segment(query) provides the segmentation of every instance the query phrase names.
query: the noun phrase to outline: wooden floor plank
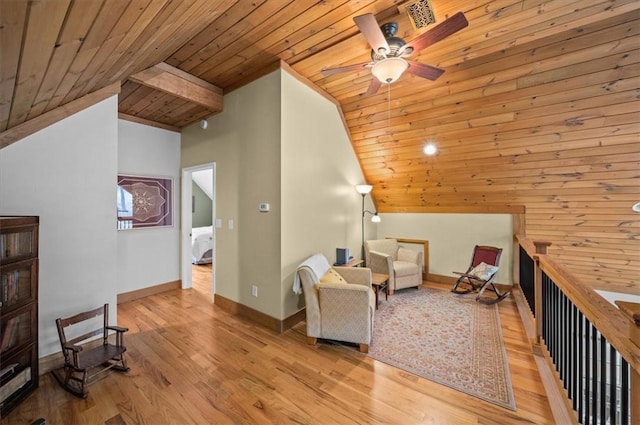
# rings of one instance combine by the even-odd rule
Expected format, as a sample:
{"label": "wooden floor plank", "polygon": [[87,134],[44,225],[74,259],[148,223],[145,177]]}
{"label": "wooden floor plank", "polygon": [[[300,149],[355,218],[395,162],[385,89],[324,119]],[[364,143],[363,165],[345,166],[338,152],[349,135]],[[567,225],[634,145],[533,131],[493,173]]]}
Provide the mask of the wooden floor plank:
{"label": "wooden floor plank", "polygon": [[91,385],[88,398],[81,400],[63,391],[49,375],[42,376],[39,389],[2,420],[1,424],[29,423],[40,416],[49,424],[153,424],[176,423],[257,424],[261,423],[350,424],[426,423],[437,424],[552,424],[551,411],[513,299],[509,298],[498,304],[517,406],[515,412],[494,405],[372,359],[350,347],[325,341],[312,346],[307,345],[303,322],[281,335],[227,313],[211,303],[211,266],[194,266],[193,289],[177,289],[118,305],[119,325],[130,327],[125,339],[130,369],[128,374],[113,372]]}

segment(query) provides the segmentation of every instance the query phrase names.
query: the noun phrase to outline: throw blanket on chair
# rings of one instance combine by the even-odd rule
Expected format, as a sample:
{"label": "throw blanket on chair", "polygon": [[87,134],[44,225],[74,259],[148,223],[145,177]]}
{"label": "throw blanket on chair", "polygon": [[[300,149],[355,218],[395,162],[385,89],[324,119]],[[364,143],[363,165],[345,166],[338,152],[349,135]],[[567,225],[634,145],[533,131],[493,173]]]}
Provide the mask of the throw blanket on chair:
{"label": "throw blanket on chair", "polygon": [[309,269],[314,277],[314,280],[317,282],[331,267],[326,258],[323,254],[315,254],[306,260],[298,266],[294,275],[293,291],[297,294],[302,294],[302,288],[299,275],[298,274],[298,269],[305,267]]}

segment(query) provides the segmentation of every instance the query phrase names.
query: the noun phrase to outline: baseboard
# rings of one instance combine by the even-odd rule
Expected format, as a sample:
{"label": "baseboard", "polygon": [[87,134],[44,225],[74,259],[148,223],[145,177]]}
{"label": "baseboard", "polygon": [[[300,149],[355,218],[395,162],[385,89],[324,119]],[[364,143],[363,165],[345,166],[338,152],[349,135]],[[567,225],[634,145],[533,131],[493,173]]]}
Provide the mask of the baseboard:
{"label": "baseboard", "polygon": [[578,423],[570,401],[566,393],[562,390],[563,386],[550,358],[545,346],[537,341],[537,337],[535,329],[535,319],[519,284],[515,283],[513,287],[512,296],[515,300],[517,309],[532,351],[534,356],[540,378],[546,393],[553,416],[556,423],[576,424]]}
{"label": "baseboard", "polygon": [[283,332],[290,329],[297,324],[302,321],[306,321],[306,308],[303,308],[303,309],[297,312],[285,319],[284,318],[283,324],[283,328],[282,332]]}
{"label": "baseboard", "polygon": [[183,286],[181,280],[177,280],[175,281],[169,282],[149,287],[120,294],[117,295],[117,303],[119,304],[130,301],[156,294],[167,291],[175,289],[179,289]]}
{"label": "baseboard", "polygon": [[[447,284],[452,286],[457,282],[457,277],[453,276],[448,276],[429,273],[426,280],[430,282],[442,284]],[[509,291],[513,289],[512,285],[503,284],[499,283],[495,283],[495,285],[500,291],[504,292]]]}
{"label": "baseboard", "polygon": [[234,301],[215,293],[214,298],[214,304],[229,313],[235,315],[240,316],[267,328],[279,333],[282,333],[289,329],[299,322],[305,319],[305,311],[304,309],[283,320],[278,319]]}
{"label": "baseboard", "polygon": [[41,376],[57,368],[62,366],[64,363],[64,358],[61,352],[60,353],[56,353],[43,357],[39,358],[39,372],[40,376]]}
{"label": "baseboard", "polygon": [[446,284],[454,285],[457,279],[454,277],[429,273],[426,280],[430,282]]}
{"label": "baseboard", "polygon": [[[280,320],[219,295],[215,294],[214,299],[214,303],[219,307],[232,314],[244,317],[260,325],[279,333],[283,333],[305,319],[306,313],[304,308],[283,320]],[[174,289],[181,289],[181,281],[175,281],[117,295],[117,300],[118,304]],[[39,358],[39,374],[43,375],[57,368],[61,367],[64,363],[64,358],[61,352]],[[83,345],[87,350],[102,343],[102,338]]]}
{"label": "baseboard", "polygon": [[[534,359],[538,368],[538,371],[546,393],[555,423],[579,425],[576,412],[574,410],[566,392],[563,388],[563,384],[553,365],[553,361],[550,357],[546,349],[542,346],[538,345],[537,350],[534,350]],[[535,354],[536,351],[542,354]]]}
{"label": "baseboard", "polygon": [[536,342],[535,325],[535,320],[529,306],[527,301],[521,289],[520,285],[514,284],[512,295],[516,303],[517,309],[526,334],[533,347]]}
{"label": "baseboard", "polygon": [[[180,289],[182,285],[181,280],[169,282],[150,287],[124,293],[117,295],[117,304],[119,304],[174,289]],[[64,363],[64,355],[60,352],[39,358],[39,374],[43,375],[54,369],[61,367]],[[87,349],[89,349],[102,343],[102,338],[82,345]]]}

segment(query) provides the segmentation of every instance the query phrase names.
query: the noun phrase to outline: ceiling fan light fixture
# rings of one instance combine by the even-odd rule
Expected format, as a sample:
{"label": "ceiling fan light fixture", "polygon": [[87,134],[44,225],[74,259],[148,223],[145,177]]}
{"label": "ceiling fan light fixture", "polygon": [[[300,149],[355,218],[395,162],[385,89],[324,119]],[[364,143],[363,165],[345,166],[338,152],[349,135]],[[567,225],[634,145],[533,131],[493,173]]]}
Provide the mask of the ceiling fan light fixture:
{"label": "ceiling fan light fixture", "polygon": [[376,62],[371,69],[372,74],[382,83],[390,84],[398,80],[408,67],[408,62],[402,58],[396,57],[390,57]]}

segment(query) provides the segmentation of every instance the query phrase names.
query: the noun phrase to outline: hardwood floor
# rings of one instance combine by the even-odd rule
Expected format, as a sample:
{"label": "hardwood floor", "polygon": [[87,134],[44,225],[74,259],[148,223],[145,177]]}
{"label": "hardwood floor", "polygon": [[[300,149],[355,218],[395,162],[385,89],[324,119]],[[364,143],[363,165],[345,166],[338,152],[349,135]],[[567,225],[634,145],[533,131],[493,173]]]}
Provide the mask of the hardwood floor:
{"label": "hardwood floor", "polygon": [[207,285],[195,285],[191,290],[174,290],[121,304],[118,309],[119,325],[130,327],[125,339],[131,372],[127,374],[111,373],[91,385],[88,399],[81,400],[63,391],[48,374],[41,377],[40,388],[5,418],[1,424],[28,424],[40,416],[50,424],[268,424],[272,423],[337,424],[553,424],[550,409],[512,297],[500,303],[500,314],[518,410],[513,412],[429,381],[372,359],[352,349],[320,341],[316,346],[307,346],[303,323],[281,335],[257,325],[228,314],[210,302]]}
{"label": "hardwood floor", "polygon": [[204,264],[202,265],[192,265],[192,288],[201,293],[210,297],[212,292],[212,264]]}

